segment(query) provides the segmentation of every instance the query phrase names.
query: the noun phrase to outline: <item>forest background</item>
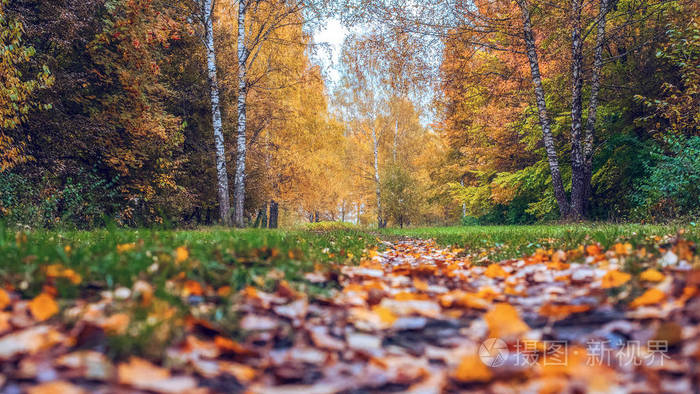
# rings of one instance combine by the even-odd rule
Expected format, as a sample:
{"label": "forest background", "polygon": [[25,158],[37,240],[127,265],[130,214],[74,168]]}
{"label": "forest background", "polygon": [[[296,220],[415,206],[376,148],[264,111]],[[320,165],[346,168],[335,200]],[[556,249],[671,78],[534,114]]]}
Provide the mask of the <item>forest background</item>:
{"label": "forest background", "polygon": [[[407,7],[398,1],[177,0],[0,0],[0,219],[10,225],[32,228],[171,225],[185,227],[218,223],[260,227],[288,226],[304,221],[337,220],[382,227],[424,224],[521,224],[558,220],[644,221],[692,220],[700,211],[700,24],[697,2],[688,1],[620,0],[580,1],[429,1]],[[350,27],[331,79],[316,59],[325,48],[311,37],[331,18]]]}

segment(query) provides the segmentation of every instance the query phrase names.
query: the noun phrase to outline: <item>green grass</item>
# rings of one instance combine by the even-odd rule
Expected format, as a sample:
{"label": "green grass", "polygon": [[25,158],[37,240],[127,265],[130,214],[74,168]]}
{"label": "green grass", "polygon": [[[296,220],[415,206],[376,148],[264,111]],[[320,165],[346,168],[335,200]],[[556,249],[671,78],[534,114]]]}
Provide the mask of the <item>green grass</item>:
{"label": "green grass", "polygon": [[[241,230],[214,228],[192,231],[110,229],[89,231],[45,231],[17,232],[0,227],[0,286],[9,285],[20,290],[26,297],[37,294],[45,283],[45,265],[60,264],[79,273],[84,278],[78,286],[71,286],[68,280],[56,284],[62,298],[82,297],[87,292],[132,285],[135,280],[143,279],[156,285],[162,285],[169,279],[181,273],[188,278],[216,288],[227,285],[236,290],[252,284],[265,288],[271,287],[281,278],[312,291],[323,289],[309,285],[303,278],[304,274],[314,270],[315,264],[352,263],[357,261],[365,248],[376,243],[376,239],[364,233],[348,230],[320,232],[249,229]],[[176,249],[183,246],[189,251],[189,258],[180,264],[175,263]],[[120,251],[118,246],[132,243],[133,247]]]}
{"label": "green grass", "polygon": [[398,239],[402,237],[433,238],[438,244],[464,248],[469,254],[485,254],[492,259],[507,259],[531,254],[538,248],[548,249],[553,248],[572,249],[578,246],[597,242],[607,248],[617,242],[629,242],[635,246],[641,246],[653,243],[656,236],[662,237],[677,233],[680,229],[684,230],[684,237],[697,242],[700,237],[700,228],[693,225],[651,225],[629,224],[574,224],[570,225],[494,226],[475,226],[392,229],[384,229],[380,232],[383,237],[390,239]]}

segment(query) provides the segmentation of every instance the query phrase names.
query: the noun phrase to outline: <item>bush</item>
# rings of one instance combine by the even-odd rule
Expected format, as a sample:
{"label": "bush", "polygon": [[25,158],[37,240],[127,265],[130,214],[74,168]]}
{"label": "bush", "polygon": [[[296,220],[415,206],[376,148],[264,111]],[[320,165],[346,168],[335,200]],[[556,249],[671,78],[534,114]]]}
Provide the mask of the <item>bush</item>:
{"label": "bush", "polygon": [[74,175],[64,179],[44,177],[38,180],[20,174],[8,172],[0,173],[0,216],[7,224],[15,226],[26,226],[32,228],[50,228],[63,227],[84,229],[105,225],[105,218],[113,216],[117,212],[120,195],[116,189],[114,182],[105,180],[97,175],[95,171],[89,172],[79,171]]}
{"label": "bush", "polygon": [[658,221],[697,215],[700,211],[700,137],[695,136],[690,138],[678,137],[670,137],[666,139],[664,146],[658,145],[654,146],[651,153],[651,159],[644,163],[644,168],[647,175],[639,179],[632,200],[638,205],[634,211],[635,216]]}

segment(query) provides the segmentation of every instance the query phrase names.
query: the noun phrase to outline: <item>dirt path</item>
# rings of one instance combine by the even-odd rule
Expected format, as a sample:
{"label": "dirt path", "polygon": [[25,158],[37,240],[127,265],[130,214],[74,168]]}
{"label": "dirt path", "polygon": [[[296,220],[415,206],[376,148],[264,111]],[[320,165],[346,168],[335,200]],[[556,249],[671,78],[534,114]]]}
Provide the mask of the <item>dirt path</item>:
{"label": "dirt path", "polygon": [[[698,262],[692,246],[682,241],[669,243],[658,256],[622,244],[607,252],[594,245],[571,251],[541,251],[530,257],[494,263],[482,261],[477,265],[460,250],[442,249],[430,241],[410,240],[390,244],[385,252],[374,253],[359,266],[342,266],[337,279],[343,289],[330,299],[311,300],[282,283],[275,294],[249,288],[240,293],[237,305],[241,327],[249,333],[240,343],[220,334],[212,324],[192,317],[187,323],[185,340],[169,348],[162,368],[137,357],[115,365],[98,350],[57,349],[28,357],[2,370],[11,381],[5,388],[27,388],[44,379],[53,390],[35,392],[65,392],[69,389],[114,390],[250,392],[270,393],[391,392],[433,393],[466,391],[489,392],[693,392],[700,384],[700,300],[697,296],[700,274],[691,267]],[[329,274],[320,271],[307,276],[309,281],[326,282]],[[75,330],[53,333],[78,342],[80,334]],[[634,276],[620,270],[631,264],[638,266]],[[0,359],[9,340],[7,336],[0,338]]]}

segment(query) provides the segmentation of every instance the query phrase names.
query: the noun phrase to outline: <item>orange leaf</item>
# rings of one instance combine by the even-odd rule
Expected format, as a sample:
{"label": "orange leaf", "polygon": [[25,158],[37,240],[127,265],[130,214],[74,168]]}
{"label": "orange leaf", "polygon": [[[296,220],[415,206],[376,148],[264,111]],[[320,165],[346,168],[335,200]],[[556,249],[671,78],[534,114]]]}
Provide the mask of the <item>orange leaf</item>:
{"label": "orange leaf", "polygon": [[631,276],[630,274],[618,271],[619,270],[611,270],[606,273],[602,278],[602,285],[601,283],[602,288],[611,288],[620,286],[624,284],[630,280]]}
{"label": "orange leaf", "polygon": [[175,263],[181,263],[185,261],[189,258],[189,252],[187,248],[183,246],[181,246],[175,249]]}
{"label": "orange leaf", "polygon": [[540,315],[557,319],[563,319],[572,314],[584,312],[590,310],[592,306],[586,305],[566,305],[550,304],[546,304],[540,308],[539,313]]}
{"label": "orange leaf", "polygon": [[217,295],[220,297],[226,297],[230,295],[232,291],[231,287],[229,286],[221,286],[217,291]]}
{"label": "orange leaf", "polygon": [[503,339],[512,339],[512,337],[517,337],[529,330],[528,325],[523,321],[521,319],[517,310],[512,305],[505,303],[500,303],[493,306],[483,317],[489,328],[490,336],[493,337]]}
{"label": "orange leaf", "polygon": [[598,245],[594,244],[586,246],[586,253],[592,256],[596,256],[601,254],[601,249]]}
{"label": "orange leaf", "polygon": [[482,362],[478,355],[474,354],[465,356],[461,359],[460,363],[454,372],[454,378],[459,381],[464,383],[475,382],[489,382],[492,378],[492,373],[488,367]]}
{"label": "orange leaf", "polygon": [[10,304],[11,300],[9,295],[4,289],[0,288],[0,310],[3,310]]}
{"label": "orange leaf", "polygon": [[45,293],[42,293],[32,300],[29,304],[29,308],[32,314],[37,320],[42,321],[46,320],[56,314],[59,310],[58,306],[54,299],[49,295]]}
{"label": "orange leaf", "polygon": [[87,392],[79,387],[68,382],[62,381],[53,381],[45,383],[26,389],[28,394],[81,394]]}
{"label": "orange leaf", "polygon": [[661,302],[666,298],[666,294],[658,288],[653,288],[648,290],[643,294],[631,302],[630,305],[631,308],[636,308],[640,306],[645,306],[657,304]]}
{"label": "orange leaf", "polygon": [[651,268],[649,268],[640,274],[640,278],[642,281],[655,282],[660,282],[664,280],[666,276],[655,269]]}
{"label": "orange leaf", "polygon": [[186,297],[190,295],[201,295],[203,294],[203,290],[201,284],[193,280],[189,280],[185,282],[184,286],[183,295]]}
{"label": "orange leaf", "polygon": [[484,275],[490,278],[504,278],[508,276],[507,272],[499,265],[497,264],[490,264],[484,273]]}

